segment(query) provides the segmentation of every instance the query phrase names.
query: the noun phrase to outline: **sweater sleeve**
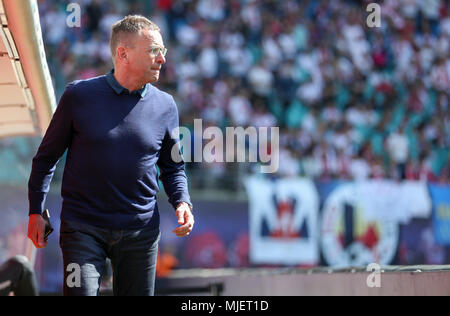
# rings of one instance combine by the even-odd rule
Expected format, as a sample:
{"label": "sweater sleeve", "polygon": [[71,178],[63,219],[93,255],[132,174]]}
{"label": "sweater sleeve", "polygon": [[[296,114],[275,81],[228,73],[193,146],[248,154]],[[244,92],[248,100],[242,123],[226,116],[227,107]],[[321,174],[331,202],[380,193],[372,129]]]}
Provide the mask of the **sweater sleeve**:
{"label": "sweater sleeve", "polygon": [[73,85],[69,84],[66,88],[64,92],[36,154],[32,161],[32,168],[28,184],[29,214],[41,214],[44,209],[45,200],[50,187],[50,183],[59,160],[71,142],[72,132],[72,105],[74,101]]}
{"label": "sweater sleeve", "polygon": [[[192,205],[188,190],[187,178],[185,172],[185,168],[183,159],[179,150],[179,133],[174,132],[179,126],[178,111],[174,100],[171,97],[171,109],[169,112],[168,124],[165,136],[161,147],[160,156],[157,163],[160,170],[160,178],[170,202],[174,208],[181,202],[187,202],[192,208]],[[172,156],[172,151],[176,151],[175,156],[176,154],[175,161]]]}

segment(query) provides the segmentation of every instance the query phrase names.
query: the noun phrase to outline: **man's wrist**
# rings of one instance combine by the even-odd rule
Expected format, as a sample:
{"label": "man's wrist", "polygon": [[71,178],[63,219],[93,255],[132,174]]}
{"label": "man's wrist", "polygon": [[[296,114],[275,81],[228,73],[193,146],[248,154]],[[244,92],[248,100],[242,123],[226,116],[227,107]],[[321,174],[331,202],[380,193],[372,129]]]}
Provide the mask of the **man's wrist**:
{"label": "man's wrist", "polygon": [[183,201],[181,202],[179,202],[177,206],[177,208],[181,206],[182,204],[186,204],[189,208],[191,212],[193,208],[193,207],[190,203]]}

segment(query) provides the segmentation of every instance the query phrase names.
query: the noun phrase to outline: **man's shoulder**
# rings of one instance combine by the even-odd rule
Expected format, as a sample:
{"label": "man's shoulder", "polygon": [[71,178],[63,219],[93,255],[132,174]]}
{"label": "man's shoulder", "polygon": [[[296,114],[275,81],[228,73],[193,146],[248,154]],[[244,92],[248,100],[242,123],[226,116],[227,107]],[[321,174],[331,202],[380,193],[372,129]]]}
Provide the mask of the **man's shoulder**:
{"label": "man's shoulder", "polygon": [[149,83],[150,89],[150,98],[147,100],[152,100],[149,102],[157,102],[155,103],[161,106],[158,106],[160,113],[168,118],[172,119],[178,116],[178,108],[173,96],[169,93],[161,90]]}
{"label": "man's shoulder", "polygon": [[76,80],[71,82],[67,85],[67,89],[71,89],[73,91],[83,91],[93,89],[97,89],[102,86],[104,86],[106,81],[105,79],[105,75],[95,77],[81,80]]}
{"label": "man's shoulder", "polygon": [[149,84],[149,89],[151,89],[151,93],[153,93],[154,97],[160,98],[164,101],[168,101],[169,102],[174,103],[174,100],[172,95],[166,92],[161,90],[155,86],[151,84]]}

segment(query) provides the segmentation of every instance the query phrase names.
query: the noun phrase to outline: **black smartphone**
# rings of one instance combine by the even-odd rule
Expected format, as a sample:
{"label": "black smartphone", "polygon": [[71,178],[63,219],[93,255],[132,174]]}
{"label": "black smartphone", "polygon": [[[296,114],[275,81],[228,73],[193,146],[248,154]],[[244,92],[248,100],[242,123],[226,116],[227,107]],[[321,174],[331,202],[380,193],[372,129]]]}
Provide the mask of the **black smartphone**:
{"label": "black smartphone", "polygon": [[45,221],[46,222],[45,227],[44,240],[47,241],[48,237],[53,231],[54,230],[51,224],[50,219],[50,215],[48,209],[45,209],[43,213],[41,215]]}

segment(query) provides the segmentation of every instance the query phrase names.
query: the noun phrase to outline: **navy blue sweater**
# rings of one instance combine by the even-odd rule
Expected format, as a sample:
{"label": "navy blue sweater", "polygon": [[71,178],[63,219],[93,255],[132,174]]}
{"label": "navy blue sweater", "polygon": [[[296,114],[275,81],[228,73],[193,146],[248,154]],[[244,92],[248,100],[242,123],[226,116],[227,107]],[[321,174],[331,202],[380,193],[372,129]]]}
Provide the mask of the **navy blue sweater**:
{"label": "navy blue sweater", "polygon": [[170,202],[175,208],[177,204],[183,201],[191,204],[184,167],[184,162],[176,163],[171,156],[172,147],[178,142],[178,137],[172,137],[172,132],[178,125],[178,110],[172,97],[149,84],[142,89],[131,93],[116,81],[111,70],[110,74],[90,79],[70,83],[63,94],[32,164],[32,169],[28,184],[29,192],[29,214],[39,214],[43,211],[46,197],[56,165],[66,149],[68,149],[61,190],[63,201],[61,219],[71,220],[111,229],[132,229],[159,225],[159,215],[155,196],[158,191],[158,176],[156,165],[160,168],[160,178]]}

